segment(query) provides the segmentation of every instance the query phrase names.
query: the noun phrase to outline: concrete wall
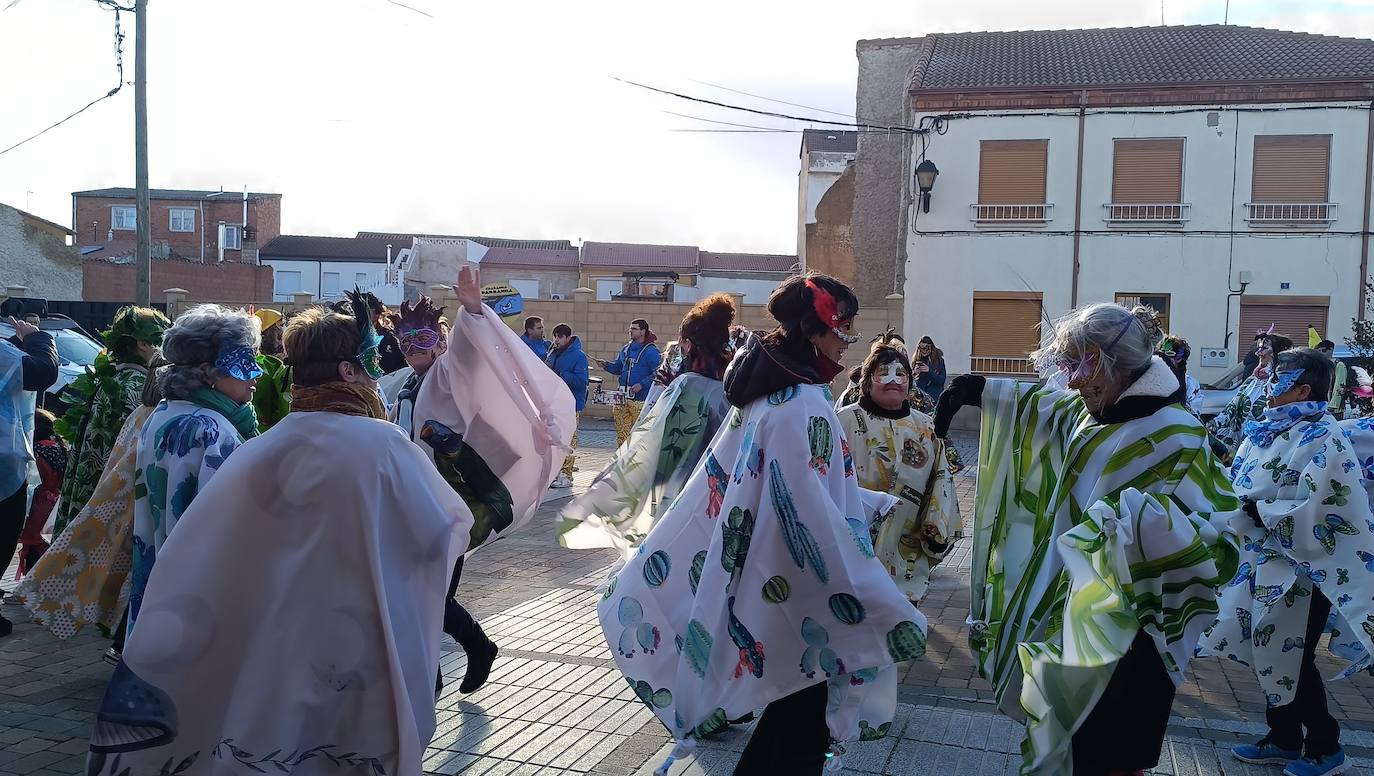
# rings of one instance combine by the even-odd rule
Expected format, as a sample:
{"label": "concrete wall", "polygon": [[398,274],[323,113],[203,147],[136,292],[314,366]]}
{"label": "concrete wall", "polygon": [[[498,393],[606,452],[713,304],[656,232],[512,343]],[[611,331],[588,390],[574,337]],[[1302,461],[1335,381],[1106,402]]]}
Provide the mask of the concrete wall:
{"label": "concrete wall", "polygon": [[808,258],[806,268],[833,276],[855,287],[856,261],[851,220],[854,213],[857,164],[851,164],[824,196],[816,209],[816,221],[805,226]]}
{"label": "concrete wall", "polygon": [[[905,258],[905,198],[909,180],[907,159],[910,138],[903,134],[859,133],[853,217],[851,221],[853,252],[857,258],[853,285],[862,304],[879,304],[901,283],[893,284],[899,257]],[[857,46],[858,72],[856,92],[856,114],[862,122],[885,125],[910,126],[908,89],[920,51],[920,39],[895,39],[876,41],[861,41]]]}
{"label": "concrete wall", "polygon": [[28,287],[31,296],[66,301],[82,300],[83,279],[80,258],[76,249],[66,244],[67,235],[64,231],[39,220],[28,217],[20,210],[0,204],[0,285]]}
{"label": "concrete wall", "polygon": [[[1078,305],[1114,300],[1117,293],[1170,293],[1170,329],[1190,340],[1195,354],[1189,369],[1202,380],[1218,376],[1225,368],[1202,368],[1198,351],[1224,344],[1228,331],[1233,354],[1237,344],[1239,299],[1228,299],[1228,282],[1238,288],[1239,272],[1252,272],[1251,296],[1330,296],[1328,337],[1339,342],[1350,333],[1361,291],[1360,258],[1369,111],[1334,109],[1255,113],[1220,111],[1218,127],[1208,127],[1206,112],[1159,115],[1089,114],[1085,121]],[[922,214],[908,240],[906,336],[930,335],[944,349],[952,372],[969,368],[973,291],[1041,291],[1047,316],[1053,318],[1070,310],[1073,285],[1073,242],[1078,120],[1075,116],[1001,118],[988,114],[951,123],[947,135],[932,137],[927,153],[942,169],[929,214]],[[1245,219],[1251,189],[1254,137],[1258,134],[1333,134],[1329,200],[1338,204],[1338,219],[1329,225],[1250,227]],[[1191,219],[1179,227],[1153,226],[1150,235],[1106,223],[1103,204],[1110,202],[1113,139],[1135,137],[1185,137],[1183,201],[1191,204]],[[1048,139],[1047,201],[1054,206],[1044,226],[995,227],[974,225],[969,205],[977,201],[979,143],[985,139]]]}
{"label": "concrete wall", "polygon": [[806,268],[806,227],[816,222],[816,208],[830,187],[837,181],[848,165],[854,158],[853,154],[834,152],[818,152],[806,151],[801,156],[801,169],[799,175],[798,211],[797,222],[797,254],[802,267]]}
{"label": "concrete wall", "polygon": [[[343,293],[357,285],[376,294],[386,305],[398,306],[405,297],[401,284],[387,285],[385,264],[376,262],[356,262],[319,260],[265,259],[262,263],[274,270],[272,301],[284,302],[291,301],[295,292],[310,292],[315,299],[327,302],[342,298]],[[338,293],[326,294],[322,291],[323,273],[337,273],[339,277]],[[300,283],[298,288],[292,287],[288,276],[282,274],[291,272],[300,272]]]}

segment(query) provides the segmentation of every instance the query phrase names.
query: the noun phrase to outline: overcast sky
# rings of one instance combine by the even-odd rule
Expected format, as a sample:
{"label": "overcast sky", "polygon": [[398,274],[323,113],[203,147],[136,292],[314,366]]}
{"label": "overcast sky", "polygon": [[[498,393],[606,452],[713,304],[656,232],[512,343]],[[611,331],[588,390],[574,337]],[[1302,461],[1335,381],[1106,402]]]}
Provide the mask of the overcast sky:
{"label": "overcast sky", "polygon": [[[854,110],[855,40],[943,31],[1153,25],[1161,22],[1160,0],[961,0],[957,2],[698,2],[675,4],[589,0],[556,2],[403,0],[427,16],[384,0],[151,0],[149,40],[150,171],[153,187],[272,191],[283,194],[283,232],[348,236],[359,230],[405,230],[531,238],[696,244],[712,250],[792,253],[794,249],[799,134],[673,132],[727,128],[666,114],[670,111],[721,121],[796,129],[806,125],[722,110],[644,92],[611,80],[614,75],[730,103],[837,118],[722,91],[699,81],[846,114]],[[90,0],[16,0],[0,19],[0,148],[8,147],[114,87],[113,15]],[[0,158],[0,201],[70,226],[72,190],[133,185],[133,89],[128,87],[75,119]],[[1231,0],[1231,23],[1374,38],[1374,3],[1363,0]],[[1163,0],[1164,19],[1168,24],[1221,22],[1225,0]],[[124,14],[126,79],[133,76],[133,17]]]}

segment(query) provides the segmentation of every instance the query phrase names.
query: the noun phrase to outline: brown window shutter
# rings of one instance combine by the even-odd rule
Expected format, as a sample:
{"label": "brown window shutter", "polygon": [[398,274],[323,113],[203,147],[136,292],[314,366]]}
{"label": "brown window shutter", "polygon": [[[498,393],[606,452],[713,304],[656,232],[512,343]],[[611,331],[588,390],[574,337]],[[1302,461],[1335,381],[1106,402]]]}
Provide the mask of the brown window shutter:
{"label": "brown window shutter", "polygon": [[1319,203],[1328,202],[1331,135],[1261,135],[1255,137],[1252,190],[1252,202]]}
{"label": "brown window shutter", "polygon": [[1048,140],[985,140],[981,142],[979,176],[979,204],[1040,204],[1046,202],[1046,173]]}
{"label": "brown window shutter", "polygon": [[1160,139],[1119,139],[1115,141],[1112,198],[1112,203],[1178,203],[1182,201],[1182,178],[1184,143],[1182,138]]}
{"label": "brown window shutter", "polygon": [[1290,338],[1296,346],[1305,347],[1308,341],[1307,326],[1315,326],[1320,333],[1326,334],[1329,316],[1329,307],[1325,305],[1303,304],[1247,304],[1242,301],[1241,307],[1239,345],[1237,349],[1240,360],[1249,352],[1255,333],[1267,329],[1273,323],[1275,327],[1275,333]]}
{"label": "brown window shutter", "polygon": [[1041,301],[1036,299],[975,298],[973,306],[973,356],[1024,357],[1040,346],[1038,329],[1041,319]]}

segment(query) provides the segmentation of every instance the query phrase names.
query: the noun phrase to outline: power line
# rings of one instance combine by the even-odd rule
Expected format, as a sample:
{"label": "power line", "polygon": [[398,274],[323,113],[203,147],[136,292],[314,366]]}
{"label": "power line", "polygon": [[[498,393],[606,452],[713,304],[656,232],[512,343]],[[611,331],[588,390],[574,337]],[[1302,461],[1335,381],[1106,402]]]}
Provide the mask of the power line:
{"label": "power line", "polygon": [[429,18],[434,18],[432,14],[398,1],[399,0],[383,0],[386,2],[391,4],[417,13]]}
{"label": "power line", "polygon": [[729,122],[709,119],[671,111],[663,110],[665,114],[702,122],[733,127],[746,128],[754,130],[769,131],[795,132],[804,131],[790,128],[769,127]]}
{"label": "power line", "polygon": [[125,35],[121,27],[120,11],[129,10],[109,0],[96,0],[101,7],[113,10],[115,15],[114,30],[114,41],[117,75],[118,79],[116,86],[104,95],[93,100],[74,112],[34,134],[10,146],[0,150],[0,156],[8,153],[62,125],[99,103],[116,95],[124,86],[123,53],[123,43]]}
{"label": "power line", "polygon": [[789,120],[840,127],[874,130],[891,133],[920,134],[928,130],[918,130],[907,127],[893,126],[884,126],[862,123],[840,122],[809,117],[797,116],[734,105],[679,93],[643,84],[614,76],[610,76],[613,80],[650,91],[691,101],[723,108]]}
{"label": "power line", "polygon": [[857,121],[857,117],[852,114],[837,112],[806,105],[776,99],[735,89],[694,79],[690,79],[695,83],[714,88],[779,104],[806,109],[853,119]]}

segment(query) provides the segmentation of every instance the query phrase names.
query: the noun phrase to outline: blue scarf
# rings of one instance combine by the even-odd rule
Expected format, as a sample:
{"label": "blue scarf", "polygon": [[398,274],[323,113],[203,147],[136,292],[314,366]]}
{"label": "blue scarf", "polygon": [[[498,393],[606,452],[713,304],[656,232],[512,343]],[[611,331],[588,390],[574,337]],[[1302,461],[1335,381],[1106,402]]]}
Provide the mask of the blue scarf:
{"label": "blue scarf", "polygon": [[1279,435],[1284,433],[1301,420],[1318,417],[1327,411],[1327,401],[1296,402],[1277,407],[1269,407],[1264,410],[1264,419],[1259,421],[1247,421],[1243,427],[1243,433],[1254,445],[1263,448],[1269,447]]}

